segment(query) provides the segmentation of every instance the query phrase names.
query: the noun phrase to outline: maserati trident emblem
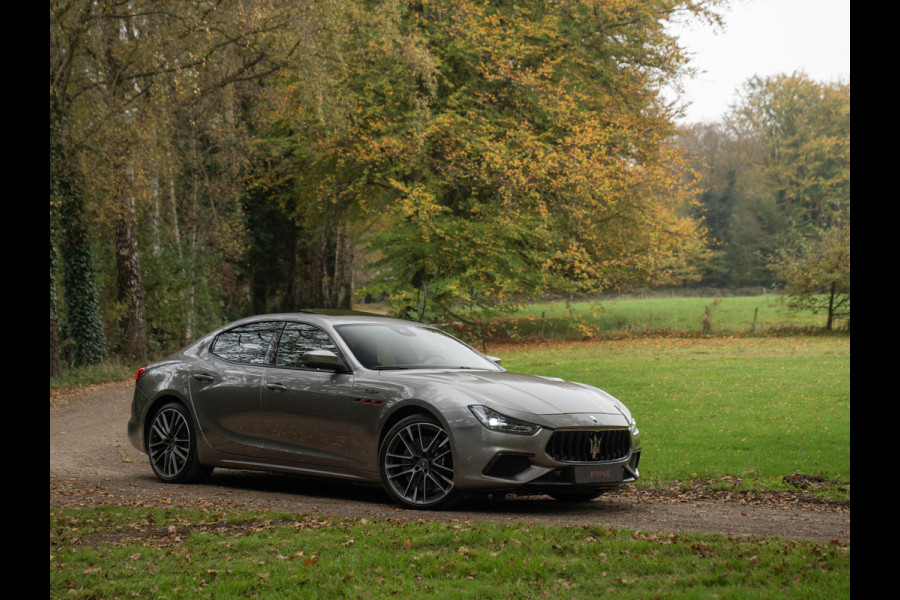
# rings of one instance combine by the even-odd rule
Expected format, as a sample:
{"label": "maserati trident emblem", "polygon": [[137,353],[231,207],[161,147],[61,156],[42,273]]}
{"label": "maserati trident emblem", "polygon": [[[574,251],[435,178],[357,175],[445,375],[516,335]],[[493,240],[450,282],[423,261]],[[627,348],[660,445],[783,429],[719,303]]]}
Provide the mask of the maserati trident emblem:
{"label": "maserati trident emblem", "polygon": [[602,439],[600,435],[594,434],[589,439],[590,445],[589,450],[592,460],[597,460],[601,447],[601,443]]}
{"label": "maserati trident emblem", "polygon": [[592,415],[590,417],[593,422],[594,423],[598,423],[598,421],[596,417]]}

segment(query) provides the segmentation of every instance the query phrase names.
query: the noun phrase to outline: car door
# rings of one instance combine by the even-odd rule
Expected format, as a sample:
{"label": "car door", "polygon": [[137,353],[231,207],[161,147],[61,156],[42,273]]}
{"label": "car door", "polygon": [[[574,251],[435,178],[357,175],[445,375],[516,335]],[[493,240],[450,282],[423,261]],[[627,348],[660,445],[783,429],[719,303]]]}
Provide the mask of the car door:
{"label": "car door", "polygon": [[314,466],[343,468],[347,466],[348,432],[348,416],[353,397],[353,374],[305,367],[302,362],[303,353],[316,350],[328,350],[339,355],[339,350],[327,333],[311,324],[289,321],[282,331],[274,359],[274,365],[266,369],[261,394],[260,424],[266,455],[271,458]]}
{"label": "car door", "polygon": [[256,457],[262,454],[263,441],[260,432],[260,391],[263,381],[267,362],[273,353],[276,336],[284,324],[280,322],[260,322],[239,326],[219,334],[213,342],[202,362],[198,362],[190,371],[190,389],[200,428],[207,440],[216,450],[236,455]]}

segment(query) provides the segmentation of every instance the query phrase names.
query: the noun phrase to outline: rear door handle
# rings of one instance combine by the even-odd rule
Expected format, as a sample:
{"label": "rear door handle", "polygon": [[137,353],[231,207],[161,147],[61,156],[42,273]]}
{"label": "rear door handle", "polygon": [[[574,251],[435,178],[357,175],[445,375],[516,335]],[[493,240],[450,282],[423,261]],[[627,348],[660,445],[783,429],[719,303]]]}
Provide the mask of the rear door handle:
{"label": "rear door handle", "polygon": [[213,376],[206,373],[198,372],[200,373],[193,373],[192,376],[195,379],[201,381],[210,381],[215,380]]}
{"label": "rear door handle", "polygon": [[283,384],[277,383],[265,383],[266,387],[271,390],[281,391],[286,390],[286,388]]}

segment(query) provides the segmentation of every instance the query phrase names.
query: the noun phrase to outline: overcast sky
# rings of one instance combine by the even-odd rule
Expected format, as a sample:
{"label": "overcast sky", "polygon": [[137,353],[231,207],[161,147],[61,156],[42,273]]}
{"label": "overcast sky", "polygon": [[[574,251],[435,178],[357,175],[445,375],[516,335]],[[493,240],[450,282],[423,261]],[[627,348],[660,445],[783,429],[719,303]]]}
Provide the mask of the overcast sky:
{"label": "overcast sky", "polygon": [[717,32],[712,27],[695,23],[683,25],[673,29],[692,57],[692,65],[698,70],[697,77],[684,82],[685,92],[678,98],[685,104],[690,102],[683,121],[688,123],[719,121],[736,99],[736,93],[742,84],[754,75],[766,76],[799,71],[818,81],[850,81],[850,0],[732,0],[724,13],[725,27]]}

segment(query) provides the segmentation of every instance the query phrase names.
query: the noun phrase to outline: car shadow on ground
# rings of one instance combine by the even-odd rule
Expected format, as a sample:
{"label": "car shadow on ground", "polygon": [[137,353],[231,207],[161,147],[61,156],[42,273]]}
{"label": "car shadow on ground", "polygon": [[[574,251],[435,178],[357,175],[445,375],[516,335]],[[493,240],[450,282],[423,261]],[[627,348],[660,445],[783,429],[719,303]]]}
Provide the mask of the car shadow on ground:
{"label": "car shadow on ground", "polygon": [[[291,496],[299,500],[370,505],[374,509],[394,509],[414,514],[422,512],[396,506],[379,484],[374,484],[297,475],[237,470],[216,469],[201,485],[244,492],[277,494],[282,497]],[[570,514],[583,511],[588,512],[629,510],[618,501],[618,492],[610,492],[590,502],[561,502],[542,494],[520,495],[512,494],[466,495],[453,508],[443,512],[447,514],[462,513],[483,513],[513,516],[541,514]]]}
{"label": "car shadow on ground", "polygon": [[232,471],[217,469],[202,484],[251,492],[262,492],[294,495],[323,500],[341,500],[379,504],[390,504],[390,499],[379,485],[305,476],[275,473],[236,470]]}

